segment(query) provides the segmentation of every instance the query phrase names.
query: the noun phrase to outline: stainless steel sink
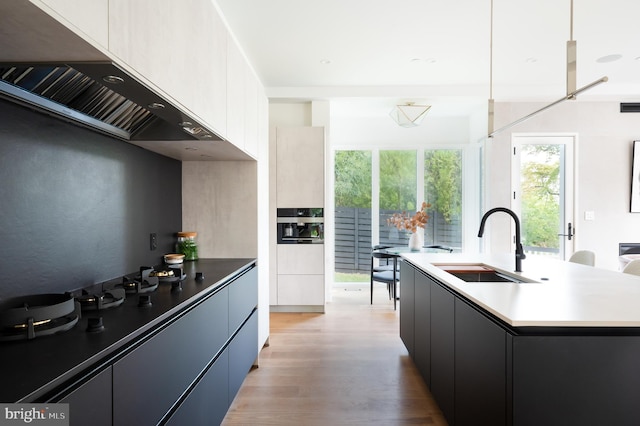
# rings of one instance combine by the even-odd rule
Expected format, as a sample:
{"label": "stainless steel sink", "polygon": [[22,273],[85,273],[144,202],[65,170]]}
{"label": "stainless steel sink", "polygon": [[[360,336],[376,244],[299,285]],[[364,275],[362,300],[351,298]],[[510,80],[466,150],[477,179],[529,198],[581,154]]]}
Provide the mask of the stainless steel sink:
{"label": "stainless steel sink", "polygon": [[463,272],[445,271],[450,274],[466,282],[509,282],[520,283],[524,282],[523,280],[494,271],[472,272]]}
{"label": "stainless steel sink", "polygon": [[478,263],[476,264],[434,264],[434,265],[459,279],[466,282],[509,282],[518,283],[529,282],[529,281],[516,276],[509,275],[496,270],[488,265]]}

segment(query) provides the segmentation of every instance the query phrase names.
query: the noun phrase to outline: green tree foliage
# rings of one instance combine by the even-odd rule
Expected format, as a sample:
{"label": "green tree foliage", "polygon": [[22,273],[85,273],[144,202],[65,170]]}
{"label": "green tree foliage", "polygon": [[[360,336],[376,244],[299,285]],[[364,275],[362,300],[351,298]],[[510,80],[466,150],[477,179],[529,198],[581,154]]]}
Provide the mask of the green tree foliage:
{"label": "green tree foliage", "polygon": [[425,161],[424,165],[425,169],[424,181],[425,185],[425,200],[431,204],[431,208],[441,213],[444,219],[448,222],[453,218],[459,217],[461,213],[462,201],[462,170],[461,151],[457,150],[432,150],[425,152]]}
{"label": "green tree foliage", "polygon": [[371,208],[371,194],[372,190],[371,183],[371,151],[337,151],[335,155],[335,205],[341,207]]}
{"label": "green tree foliage", "polygon": [[523,164],[521,171],[522,211],[523,245],[527,246],[553,248],[559,248],[558,231],[560,176],[559,145],[526,145],[523,157],[527,159]]}
{"label": "green tree foliage", "polygon": [[380,151],[380,209],[385,210],[402,210],[410,212],[415,212],[417,208],[416,205],[417,189],[416,178],[416,150]]}

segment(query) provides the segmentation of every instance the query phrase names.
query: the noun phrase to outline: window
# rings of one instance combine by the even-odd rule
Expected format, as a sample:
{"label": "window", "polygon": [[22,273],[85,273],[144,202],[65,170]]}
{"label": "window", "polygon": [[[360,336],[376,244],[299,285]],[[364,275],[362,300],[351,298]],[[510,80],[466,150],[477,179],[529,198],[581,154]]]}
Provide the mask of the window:
{"label": "window", "polygon": [[462,149],[420,149],[416,150],[365,150],[335,151],[335,272],[356,273],[369,273],[371,247],[376,244],[407,245],[410,234],[387,224],[387,220],[393,213],[406,212],[415,212],[423,200],[429,203],[429,219],[425,231],[425,245],[445,245],[459,250],[462,246],[462,213],[463,209],[462,186]]}

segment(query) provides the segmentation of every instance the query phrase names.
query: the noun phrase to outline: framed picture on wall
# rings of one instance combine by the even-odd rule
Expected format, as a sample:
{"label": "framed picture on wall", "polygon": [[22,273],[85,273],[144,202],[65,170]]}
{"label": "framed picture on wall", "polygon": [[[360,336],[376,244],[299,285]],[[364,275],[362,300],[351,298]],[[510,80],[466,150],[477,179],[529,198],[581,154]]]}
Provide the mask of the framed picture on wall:
{"label": "framed picture on wall", "polygon": [[638,141],[634,141],[633,150],[632,180],[631,185],[631,212],[640,212],[640,140]]}

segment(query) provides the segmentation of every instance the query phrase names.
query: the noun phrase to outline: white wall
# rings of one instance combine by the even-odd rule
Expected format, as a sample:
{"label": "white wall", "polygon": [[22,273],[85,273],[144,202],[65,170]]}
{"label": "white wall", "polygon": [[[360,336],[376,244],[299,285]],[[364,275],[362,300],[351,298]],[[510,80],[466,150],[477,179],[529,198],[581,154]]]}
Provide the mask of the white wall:
{"label": "white wall", "polygon": [[[640,214],[630,212],[630,196],[632,153],[632,141],[640,138],[640,114],[619,113],[619,102],[583,102],[579,100],[564,102],[498,135],[487,142],[487,184],[490,188],[485,208],[510,205],[510,146],[512,133],[577,133],[576,160],[575,250],[586,249],[596,252],[596,266],[611,269],[618,269],[618,244],[622,242],[640,242]],[[530,113],[546,105],[537,103],[496,103],[496,129]],[[491,251],[508,251],[509,236],[502,230],[510,225],[491,227]],[[595,221],[584,221],[584,211],[595,211]]]}
{"label": "white wall", "polygon": [[369,147],[375,146],[388,148],[398,144],[405,147],[413,145],[424,145],[428,143],[437,143],[441,144],[452,143],[467,143],[469,139],[469,120],[465,117],[426,117],[420,126],[409,128],[399,127],[388,115],[381,117],[332,117],[331,126],[331,143],[333,147],[339,146],[360,147],[364,146]]}

